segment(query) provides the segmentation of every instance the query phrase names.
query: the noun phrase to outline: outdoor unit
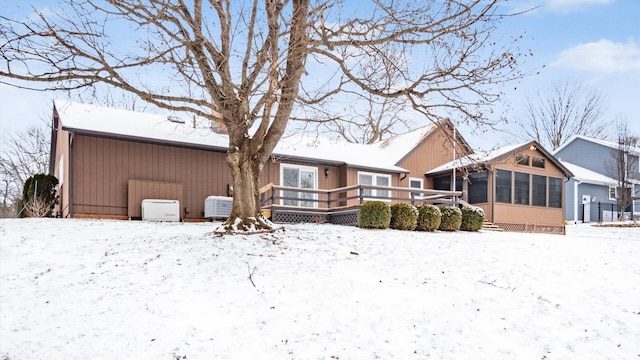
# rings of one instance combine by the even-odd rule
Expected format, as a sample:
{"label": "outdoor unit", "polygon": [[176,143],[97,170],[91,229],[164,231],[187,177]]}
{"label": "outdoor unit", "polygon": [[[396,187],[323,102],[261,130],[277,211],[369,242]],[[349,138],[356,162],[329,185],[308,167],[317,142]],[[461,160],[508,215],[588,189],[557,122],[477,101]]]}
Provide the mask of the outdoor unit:
{"label": "outdoor unit", "polygon": [[176,222],[180,221],[180,206],[178,200],[150,199],[144,199],[141,204],[142,212],[142,220],[153,221],[165,221],[169,222],[171,221]]}
{"label": "outdoor unit", "polygon": [[232,207],[232,197],[214,196],[210,196],[205,199],[205,218],[226,218],[230,215]]}

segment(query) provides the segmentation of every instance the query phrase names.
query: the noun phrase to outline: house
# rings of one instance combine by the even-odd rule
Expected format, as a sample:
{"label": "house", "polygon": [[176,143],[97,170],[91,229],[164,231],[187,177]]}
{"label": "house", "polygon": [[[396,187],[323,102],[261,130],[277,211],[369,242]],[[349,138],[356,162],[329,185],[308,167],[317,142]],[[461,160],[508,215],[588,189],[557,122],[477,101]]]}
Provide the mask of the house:
{"label": "house", "polygon": [[[576,175],[571,181],[566,184],[565,200],[567,204],[566,211],[566,218],[570,221],[575,222],[606,221],[615,220],[621,210],[616,203],[622,189],[616,175],[616,153],[620,146],[616,143],[580,135],[572,136],[567,142],[554,151],[554,155]],[[626,192],[633,194],[635,198],[625,210],[631,216],[636,217],[640,216],[640,200],[637,199],[640,194],[640,169],[638,165],[638,157],[640,153],[640,148],[632,146],[624,157],[628,162],[629,168],[627,175],[629,182]]]}
{"label": "house", "polygon": [[[60,217],[103,217],[123,219],[140,218],[142,199],[171,199],[180,201],[180,219],[195,220],[205,218],[205,200],[210,196],[228,197],[232,194],[232,180],[226,161],[228,138],[225,133],[213,131],[210,127],[200,128],[175,116],[169,117],[56,100],[53,109],[51,165],[50,170],[60,181],[58,212]],[[263,169],[261,181],[263,186],[280,187],[266,195],[271,201],[266,207],[287,207],[314,210],[333,206],[341,208],[357,205],[364,199],[384,199],[391,202],[424,195],[425,191],[412,193],[404,190],[409,188],[429,190],[433,182],[424,175],[425,171],[451,160],[454,152],[450,142],[453,127],[450,121],[444,120],[437,124],[423,127],[376,144],[365,145],[296,136],[284,137]],[[455,154],[463,156],[473,152],[458,133]],[[325,189],[340,189],[337,193],[321,192]],[[369,186],[363,189],[353,187],[354,185]]]}
{"label": "house", "polygon": [[[485,219],[508,231],[564,233],[564,206],[563,195],[564,183],[573,176],[572,172],[536,141],[508,146],[482,153],[474,154],[449,162],[426,172],[426,176],[432,178],[434,189],[446,189],[451,187],[454,180],[456,189],[466,194],[467,202],[484,210]],[[454,170],[456,175],[453,179]]]}
{"label": "house", "polygon": [[[564,225],[563,179],[570,176],[570,172],[540,145],[533,142],[478,156],[447,118],[437,122],[374,144],[357,144],[300,136],[283,137],[263,169],[261,179],[263,208],[277,222],[308,221],[327,221],[344,224],[357,224],[357,212],[361,203],[368,200],[394,202],[459,204],[460,197],[485,209],[488,220],[503,226],[506,230],[563,232]],[[92,217],[134,219],[142,217],[141,203],[145,199],[176,199],[180,205],[180,219],[187,221],[205,219],[206,201],[210,197],[228,197],[232,195],[232,179],[226,161],[228,138],[224,132],[213,130],[211,125],[200,127],[174,116],[168,117],[56,100],[53,111],[51,165],[50,172],[58,178],[60,200],[57,211],[60,217]],[[458,176],[451,176],[455,167]]]}

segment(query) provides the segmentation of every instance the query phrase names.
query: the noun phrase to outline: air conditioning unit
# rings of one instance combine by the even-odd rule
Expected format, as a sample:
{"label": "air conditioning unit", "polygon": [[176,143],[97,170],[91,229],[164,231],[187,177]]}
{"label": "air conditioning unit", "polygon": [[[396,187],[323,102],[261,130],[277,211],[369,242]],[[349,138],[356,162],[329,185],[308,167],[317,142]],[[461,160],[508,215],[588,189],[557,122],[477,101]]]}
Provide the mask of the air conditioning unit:
{"label": "air conditioning unit", "polygon": [[176,222],[180,221],[180,205],[178,200],[150,199],[144,199],[141,204],[142,212],[142,220],[153,221],[159,221]]}
{"label": "air conditioning unit", "polygon": [[230,215],[232,207],[232,197],[214,196],[210,196],[205,199],[205,218],[226,218]]}

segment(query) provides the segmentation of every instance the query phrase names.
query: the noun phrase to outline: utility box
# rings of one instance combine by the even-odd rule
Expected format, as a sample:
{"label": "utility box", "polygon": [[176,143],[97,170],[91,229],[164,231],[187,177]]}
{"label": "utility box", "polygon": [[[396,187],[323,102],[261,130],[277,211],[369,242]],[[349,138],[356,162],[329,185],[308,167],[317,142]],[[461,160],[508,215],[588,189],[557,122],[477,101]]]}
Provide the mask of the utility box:
{"label": "utility box", "polygon": [[144,199],[141,204],[142,212],[142,220],[151,221],[180,222],[180,205],[178,200],[152,199]]}
{"label": "utility box", "polygon": [[205,199],[205,218],[228,218],[231,212],[233,199],[232,197],[214,196],[210,196]]}

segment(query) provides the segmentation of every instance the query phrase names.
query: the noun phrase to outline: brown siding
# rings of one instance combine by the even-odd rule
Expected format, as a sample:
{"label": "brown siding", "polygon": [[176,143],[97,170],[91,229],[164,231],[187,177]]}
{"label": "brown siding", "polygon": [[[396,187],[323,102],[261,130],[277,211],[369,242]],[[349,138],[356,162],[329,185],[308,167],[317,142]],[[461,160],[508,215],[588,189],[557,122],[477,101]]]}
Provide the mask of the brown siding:
{"label": "brown siding", "polygon": [[[408,170],[410,174],[398,185],[402,187],[409,187],[409,177],[424,179],[424,189],[432,189],[433,183],[431,178],[426,178],[424,174],[428,171],[453,160],[452,134],[451,129],[445,132],[445,128],[438,128],[431,133],[406,156],[397,165]],[[456,148],[456,159],[468,155],[467,148],[458,140]]]}
{"label": "brown siding", "polygon": [[190,210],[184,202],[183,191],[183,185],[179,183],[139,180],[128,180],[128,218],[138,218],[142,216],[141,211],[141,204],[143,199],[161,199],[178,200],[180,204],[181,218],[184,218]]}
{"label": "brown siding", "polygon": [[226,164],[226,153],[194,149],[190,149],[89,136],[78,135],[74,138],[72,147],[73,157],[73,210],[75,214],[96,214],[129,216],[131,210],[136,215],[138,210],[129,208],[128,186],[129,180],[141,180],[164,183],[176,183],[182,186],[183,200],[181,204],[182,210],[186,209],[190,212],[184,214],[186,218],[202,218],[204,214],[204,201],[209,195],[227,196],[227,187],[232,181]]}

